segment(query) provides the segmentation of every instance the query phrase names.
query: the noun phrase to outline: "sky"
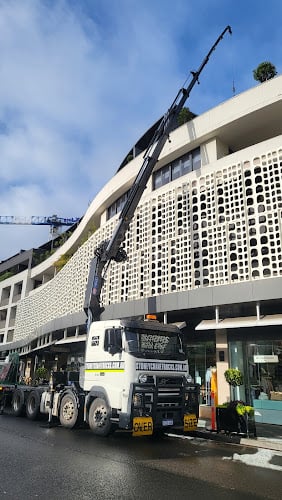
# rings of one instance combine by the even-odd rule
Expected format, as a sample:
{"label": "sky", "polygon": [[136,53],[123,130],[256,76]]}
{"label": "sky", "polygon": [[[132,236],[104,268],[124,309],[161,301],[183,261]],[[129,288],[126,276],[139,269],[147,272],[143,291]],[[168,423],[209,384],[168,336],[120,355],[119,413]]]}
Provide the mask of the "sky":
{"label": "sky", "polygon": [[[232,37],[227,33],[212,55],[186,105],[196,114],[201,114],[233,96],[233,86],[238,94],[258,84],[253,78],[253,71],[262,61],[271,61],[276,67],[278,74],[282,73],[282,32],[279,21],[282,17],[282,2],[278,0],[159,0],[0,0],[0,216],[37,216],[81,217],[98,192],[111,179],[132,146],[155,121],[166,112],[177,93],[193,70],[197,70],[214,42],[227,25],[232,26]],[[0,262],[22,250],[38,246],[49,240],[49,226],[0,225]]]}

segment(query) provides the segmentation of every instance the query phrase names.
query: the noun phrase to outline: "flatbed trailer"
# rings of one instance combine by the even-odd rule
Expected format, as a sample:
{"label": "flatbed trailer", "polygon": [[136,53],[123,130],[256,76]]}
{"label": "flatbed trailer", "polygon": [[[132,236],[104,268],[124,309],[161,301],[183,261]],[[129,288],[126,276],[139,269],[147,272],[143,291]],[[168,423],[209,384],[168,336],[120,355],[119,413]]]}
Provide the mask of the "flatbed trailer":
{"label": "flatbed trailer", "polygon": [[31,394],[35,392],[40,396],[48,387],[48,384],[38,385],[34,386],[20,382],[19,367],[19,357],[17,353],[12,353],[6,363],[1,363],[0,370],[0,414],[3,414],[5,408],[11,407],[14,415],[19,416],[23,415],[32,402]]}

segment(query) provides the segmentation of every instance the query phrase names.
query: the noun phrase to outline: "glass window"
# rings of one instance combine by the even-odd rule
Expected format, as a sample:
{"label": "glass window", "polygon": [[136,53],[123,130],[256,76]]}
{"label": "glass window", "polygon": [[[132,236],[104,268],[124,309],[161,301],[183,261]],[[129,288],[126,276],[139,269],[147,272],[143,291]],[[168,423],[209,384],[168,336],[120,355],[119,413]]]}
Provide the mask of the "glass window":
{"label": "glass window", "polygon": [[161,187],[162,183],[162,174],[160,169],[159,171],[154,174],[154,189],[157,189]]}
{"label": "glass window", "polygon": [[108,219],[112,217],[116,214],[116,204],[111,205],[108,209]]}
{"label": "glass window", "polygon": [[173,180],[185,175],[193,170],[195,170],[201,167],[201,163],[200,148],[196,148],[196,149],[186,154],[174,161],[173,161],[171,165],[167,165],[156,172],[153,176],[153,189],[157,189]]}
{"label": "glass window", "polygon": [[182,175],[186,175],[188,173],[192,171],[192,156],[189,152],[188,154],[182,157]]}
{"label": "glass window", "polygon": [[165,167],[161,170],[162,174],[162,185],[164,185],[170,182],[171,178],[171,170],[170,165]]}
{"label": "glass window", "polygon": [[172,180],[174,180],[182,175],[181,166],[181,160],[177,160],[179,161],[173,162],[172,167]]}
{"label": "glass window", "polygon": [[271,341],[256,341],[247,344],[248,381],[250,389],[251,402],[255,399],[276,399],[276,394],[281,393],[281,399],[282,397],[282,341]]}
{"label": "glass window", "polygon": [[117,213],[121,211],[123,207],[124,206],[127,199],[127,193],[126,193],[123,195],[117,200],[116,205],[116,211]]}
{"label": "glass window", "polygon": [[115,328],[108,328],[110,329],[106,329],[105,333],[104,346],[104,350],[107,351],[114,347],[118,349],[122,349],[122,344],[121,329]]}
{"label": "glass window", "polygon": [[201,161],[200,148],[198,148],[193,151],[192,150],[193,166],[193,170],[195,170],[201,168]]}
{"label": "glass window", "polygon": [[138,358],[167,359],[174,358],[178,360],[185,360],[185,355],[182,346],[182,342],[178,333],[169,331],[161,331],[157,329],[154,331],[152,326],[152,330],[147,329],[125,328],[126,351]]}
{"label": "glass window", "polygon": [[108,219],[109,219],[115,215],[122,210],[122,209],[125,204],[128,197],[128,192],[126,192],[119,198],[109,207],[108,206],[107,215]]}

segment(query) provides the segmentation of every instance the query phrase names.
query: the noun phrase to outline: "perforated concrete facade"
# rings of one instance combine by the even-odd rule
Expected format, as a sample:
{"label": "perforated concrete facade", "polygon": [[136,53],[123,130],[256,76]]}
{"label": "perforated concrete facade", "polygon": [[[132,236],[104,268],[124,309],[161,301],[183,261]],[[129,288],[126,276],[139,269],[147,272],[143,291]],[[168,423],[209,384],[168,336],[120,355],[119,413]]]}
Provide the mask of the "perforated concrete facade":
{"label": "perforated concrete facade", "polygon": [[[282,168],[282,137],[260,144],[261,154],[253,156],[254,148],[250,148],[240,153],[242,160],[232,162],[232,155],[199,172],[194,172],[150,193],[140,204],[126,237],[124,246],[128,254],[128,261],[123,264],[112,263],[108,272],[102,298],[104,305],[136,300],[148,297],[225,284],[282,276],[281,231],[282,195],[281,190]],[[37,292],[22,301],[18,308],[15,332],[15,339],[31,334],[41,325],[55,318],[82,310],[90,260],[99,242],[110,237],[116,224],[115,217],[97,231],[75,254],[71,260],[54,279]]]}
{"label": "perforated concrete facade", "polygon": [[282,142],[280,136],[275,150],[268,150],[265,143],[265,152],[258,156],[248,157],[248,152],[242,153],[242,161],[228,164],[226,159],[226,166],[204,173],[198,176],[194,173],[170,184],[158,192],[153,192],[149,199],[139,207],[126,243],[130,263],[125,266],[112,266],[112,274],[106,285],[108,302],[119,302],[179,291],[190,290],[196,287],[213,286],[282,275],[281,239],[281,221],[282,199],[281,189],[282,169]]}
{"label": "perforated concrete facade", "polygon": [[[141,314],[146,303],[160,311],[168,311],[172,308],[204,307],[215,302],[223,304],[225,300],[246,300],[237,289],[255,284],[261,301],[270,297],[268,283],[280,281],[282,276],[281,239],[282,130],[281,76],[234,97],[172,132],[160,156],[156,169],[161,168],[195,148],[200,148],[202,168],[177,179],[154,191],[149,181],[123,244],[128,255],[128,262],[121,264],[111,263],[102,295],[104,307],[117,316],[123,308],[125,315]],[[14,329],[14,341],[39,336],[48,328],[52,329],[52,321],[83,311],[84,296],[90,262],[99,243],[110,238],[116,226],[117,216],[106,221],[107,208],[128,190],[142,163],[142,154],[121,169],[95,197],[80,224],[70,238],[54,255],[22,277],[25,297],[12,307],[17,307]],[[54,263],[62,254],[75,250],[91,223],[99,228],[86,243],[78,249],[65,267],[52,279]],[[17,280],[16,276],[0,284],[3,289]],[[34,289],[32,284],[39,279],[46,284]],[[280,297],[279,287],[271,285],[276,297]],[[49,281],[45,283],[44,276],[48,276]]]}

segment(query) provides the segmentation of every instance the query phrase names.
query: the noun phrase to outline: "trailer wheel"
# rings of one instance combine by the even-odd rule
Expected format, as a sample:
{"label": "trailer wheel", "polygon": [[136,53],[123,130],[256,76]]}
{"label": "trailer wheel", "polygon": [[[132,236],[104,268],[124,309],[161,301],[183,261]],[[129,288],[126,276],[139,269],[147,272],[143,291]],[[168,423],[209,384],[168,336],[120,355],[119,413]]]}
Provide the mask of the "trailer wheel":
{"label": "trailer wheel", "polygon": [[24,391],[20,389],[16,389],[14,393],[13,394],[11,405],[12,407],[12,411],[15,416],[22,416],[24,413],[25,402],[24,399]]}
{"label": "trailer wheel", "polygon": [[109,435],[112,430],[112,425],[110,419],[110,409],[105,401],[101,398],[96,398],[91,404],[89,411],[89,426],[93,433],[101,436],[105,436]]}
{"label": "trailer wheel", "polygon": [[60,407],[60,412],[59,416],[60,422],[62,426],[67,428],[71,428],[75,427],[78,423],[78,409],[76,400],[73,394],[69,393],[62,398],[62,399]]}
{"label": "trailer wheel", "polygon": [[34,390],[32,391],[31,391],[27,399],[26,408],[26,414],[27,418],[31,420],[35,420],[39,417],[40,411],[40,395],[38,391]]}

